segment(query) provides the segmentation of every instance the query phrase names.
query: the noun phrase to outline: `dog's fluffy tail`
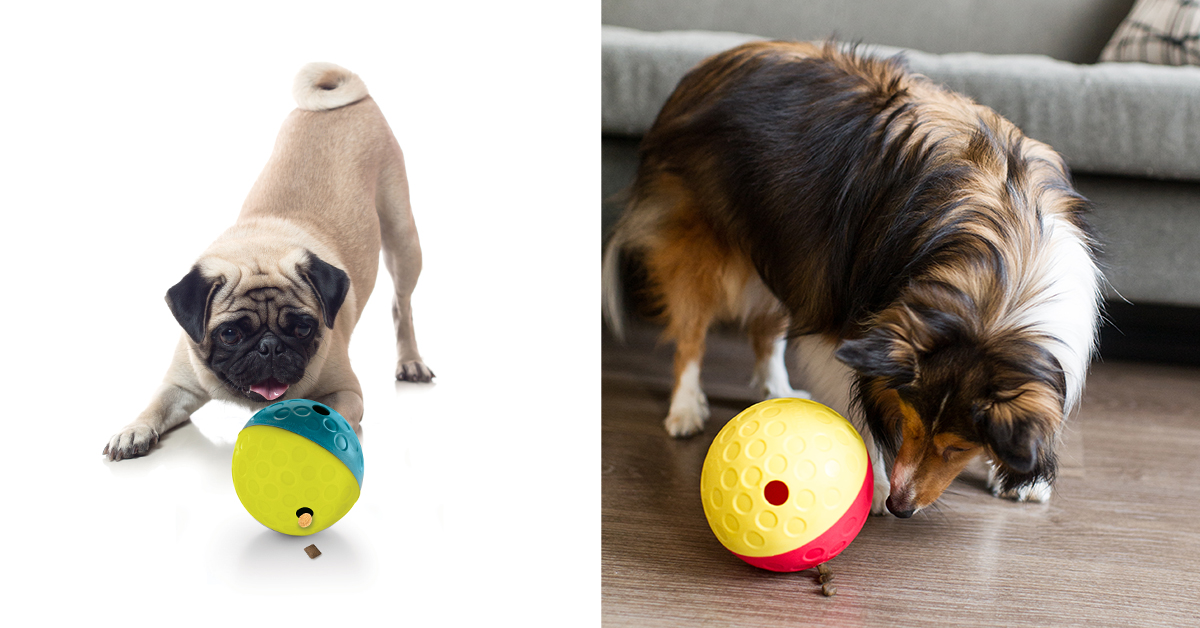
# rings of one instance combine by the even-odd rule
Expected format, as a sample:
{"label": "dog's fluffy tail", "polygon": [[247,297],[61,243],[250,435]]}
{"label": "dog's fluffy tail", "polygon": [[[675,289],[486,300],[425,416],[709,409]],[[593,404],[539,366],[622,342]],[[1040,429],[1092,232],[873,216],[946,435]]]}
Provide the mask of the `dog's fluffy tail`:
{"label": "dog's fluffy tail", "polygon": [[355,74],[335,64],[323,62],[313,62],[302,67],[294,80],[293,95],[299,107],[304,110],[319,111],[334,109],[359,101],[369,95],[364,82]]}
{"label": "dog's fluffy tail", "polygon": [[622,237],[622,231],[619,227],[612,236],[604,251],[602,266],[602,306],[604,318],[613,334],[620,340],[624,340],[624,319],[623,288],[621,280],[621,264],[622,252],[625,243]]}

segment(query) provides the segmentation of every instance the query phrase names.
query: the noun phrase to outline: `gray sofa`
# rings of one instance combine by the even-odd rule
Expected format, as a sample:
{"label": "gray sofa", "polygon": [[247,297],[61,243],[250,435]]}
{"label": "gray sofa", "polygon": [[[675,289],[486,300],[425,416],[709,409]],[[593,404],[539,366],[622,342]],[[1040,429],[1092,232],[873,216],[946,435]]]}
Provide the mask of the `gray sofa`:
{"label": "gray sofa", "polygon": [[1111,298],[1143,305],[1142,312],[1170,310],[1171,324],[1197,334],[1200,318],[1191,314],[1200,304],[1200,68],[1156,66],[1136,63],[1094,63],[1133,0],[1008,0],[1002,2],[851,0],[603,0],[602,9],[602,151],[603,223],[607,234],[620,209],[610,198],[629,183],[636,167],[638,141],[681,76],[704,57],[756,38],[821,40],[835,34],[843,41],[858,41],[876,55],[904,54],[911,68],[1000,112],[1033,137],[1046,142],[1064,155],[1075,176],[1077,188],[1095,204],[1095,222],[1104,243]]}

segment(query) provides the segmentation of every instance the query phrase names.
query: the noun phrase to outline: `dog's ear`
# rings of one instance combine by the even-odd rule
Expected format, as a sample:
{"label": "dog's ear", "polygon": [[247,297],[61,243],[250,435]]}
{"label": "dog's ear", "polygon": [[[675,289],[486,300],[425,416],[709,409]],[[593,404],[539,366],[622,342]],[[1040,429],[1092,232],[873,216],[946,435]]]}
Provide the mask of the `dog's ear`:
{"label": "dog's ear", "polygon": [[1027,474],[1032,472],[1045,451],[1048,439],[1041,434],[1027,421],[1019,421],[999,420],[993,417],[987,421],[984,435],[989,447],[1000,460],[996,460],[1016,473]]}
{"label": "dog's ear", "polygon": [[308,260],[302,271],[303,276],[313,290],[321,306],[324,323],[327,327],[332,328],[337,314],[343,304],[348,292],[350,281],[348,275],[342,270],[324,261],[314,254],[310,254]]}
{"label": "dog's ear", "polygon": [[916,376],[916,353],[913,346],[888,328],[875,328],[859,339],[847,340],[842,343],[835,353],[836,358],[864,376],[883,378],[890,389],[912,383]]}
{"label": "dog's ear", "polygon": [[1037,424],[1022,422],[1013,423],[993,420],[988,424],[984,434],[988,447],[992,452],[997,484],[1000,491],[1006,492],[1040,481],[1054,483],[1057,467],[1057,457],[1055,449],[1056,437],[1052,434],[1045,434],[1039,431]]}
{"label": "dog's ear", "polygon": [[1060,363],[1049,351],[1035,344],[1014,342],[1006,346],[1006,367],[995,372],[993,383],[995,391],[975,415],[976,427],[999,463],[1015,474],[1042,475],[1040,469],[1048,460],[1053,467],[1056,434],[1063,421],[1066,386],[1065,375]]}
{"label": "dog's ear", "polygon": [[201,343],[205,335],[212,299],[221,282],[215,279],[204,277],[197,265],[180,281],[169,289],[165,298],[171,312],[183,329],[194,342]]}

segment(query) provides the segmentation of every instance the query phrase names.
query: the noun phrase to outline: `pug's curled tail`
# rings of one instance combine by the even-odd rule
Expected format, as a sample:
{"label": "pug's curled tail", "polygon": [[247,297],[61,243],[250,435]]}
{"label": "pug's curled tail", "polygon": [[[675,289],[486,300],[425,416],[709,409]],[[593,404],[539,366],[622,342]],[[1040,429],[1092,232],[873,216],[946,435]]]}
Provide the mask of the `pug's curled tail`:
{"label": "pug's curled tail", "polygon": [[309,111],[321,111],[333,109],[357,102],[368,96],[368,90],[361,78],[346,69],[331,63],[323,62],[313,62],[302,67],[294,80],[293,95],[299,107]]}

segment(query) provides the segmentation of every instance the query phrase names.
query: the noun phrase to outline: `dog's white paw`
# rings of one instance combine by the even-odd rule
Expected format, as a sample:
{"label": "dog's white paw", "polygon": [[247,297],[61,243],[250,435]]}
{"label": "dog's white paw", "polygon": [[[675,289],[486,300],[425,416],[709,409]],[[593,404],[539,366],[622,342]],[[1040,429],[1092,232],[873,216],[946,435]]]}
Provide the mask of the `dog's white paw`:
{"label": "dog's white paw", "polygon": [[751,380],[751,387],[757,390],[764,399],[791,398],[811,399],[812,395],[808,391],[792,389],[789,377],[785,364],[786,340],[781,338],[775,341],[772,354],[766,359],[759,360],[756,364]]}
{"label": "dog's white paw", "polygon": [[992,486],[992,494],[997,497],[1007,499],[1011,499],[1020,502],[1026,502],[1045,503],[1049,501],[1052,493],[1052,486],[1044,480],[1040,480],[1032,483],[1023,485],[1007,491],[1003,491],[997,486]]}
{"label": "dog's white paw", "polygon": [[673,402],[668,416],[664,421],[664,425],[671,436],[678,438],[687,437],[702,431],[704,425],[710,414],[709,406],[705,397],[702,395],[698,398],[679,403]]}
{"label": "dog's white paw", "polygon": [[419,382],[426,383],[431,381],[435,376],[431,369],[419,360],[402,361],[397,365],[396,374],[397,381]]}
{"label": "dog's white paw", "polygon": [[808,399],[812,399],[811,393],[805,390],[798,389],[794,389],[787,385],[779,386],[771,386],[759,383],[752,382],[752,387],[756,387],[763,399],[791,398]]}
{"label": "dog's white paw", "polygon": [[891,489],[890,486],[885,486],[882,490],[877,484],[875,487],[875,495],[871,495],[871,515],[884,515],[888,514],[888,495]]}
{"label": "dog's white paw", "polygon": [[131,424],[113,436],[102,452],[110,460],[118,460],[140,456],[146,454],[159,441],[159,433],[151,427],[143,424]]}
{"label": "dog's white paw", "polygon": [[690,436],[701,431],[710,413],[707,399],[701,388],[699,366],[698,362],[689,362],[678,378],[672,396],[669,412],[664,424],[668,433],[677,438]]}
{"label": "dog's white paw", "polygon": [[872,515],[884,515],[888,514],[886,503],[890,493],[890,483],[881,485],[875,482],[872,499],[871,512]]}
{"label": "dog's white paw", "polygon": [[1023,502],[1047,503],[1052,495],[1052,485],[1043,479],[1016,487],[1007,491],[1003,490],[995,467],[989,465],[988,485],[993,496],[1000,498]]}
{"label": "dog's white paw", "polygon": [[877,463],[873,457],[871,473],[873,474],[873,491],[871,513],[875,515],[885,515],[889,512],[886,506],[886,502],[890,494],[890,480],[886,472],[881,463]]}
{"label": "dog's white paw", "polygon": [[869,471],[873,477],[873,489],[871,515],[885,515],[889,512],[886,506],[886,502],[890,494],[890,479],[881,454],[876,447],[872,432],[864,428],[861,432],[867,449],[871,467]]}

